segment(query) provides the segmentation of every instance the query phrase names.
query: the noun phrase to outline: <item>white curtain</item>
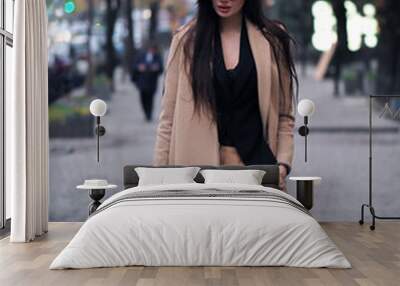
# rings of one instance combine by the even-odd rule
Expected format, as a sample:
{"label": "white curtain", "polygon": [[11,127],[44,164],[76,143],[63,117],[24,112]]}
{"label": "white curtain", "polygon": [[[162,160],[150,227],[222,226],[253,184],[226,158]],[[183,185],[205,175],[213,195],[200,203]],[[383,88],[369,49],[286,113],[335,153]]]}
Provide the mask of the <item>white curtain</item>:
{"label": "white curtain", "polygon": [[14,35],[14,56],[13,91],[11,97],[6,99],[7,108],[6,117],[6,179],[7,185],[11,190],[11,233],[10,242],[27,242],[32,240],[46,232],[48,228],[48,82],[47,71],[48,67],[47,58],[47,23],[46,0],[19,0],[15,2]]}

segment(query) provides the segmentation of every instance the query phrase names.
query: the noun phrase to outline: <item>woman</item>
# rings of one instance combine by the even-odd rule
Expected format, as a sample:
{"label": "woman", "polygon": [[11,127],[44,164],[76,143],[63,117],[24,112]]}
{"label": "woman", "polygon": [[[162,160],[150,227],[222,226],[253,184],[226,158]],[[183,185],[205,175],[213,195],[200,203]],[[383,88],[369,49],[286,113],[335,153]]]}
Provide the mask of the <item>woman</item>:
{"label": "woman", "polygon": [[193,21],[179,29],[173,38],[168,58],[161,114],[157,134],[154,165],[167,165],[274,164],[279,164],[280,176],[280,188],[285,189],[285,178],[290,171],[293,155],[293,130],[294,126],[293,107],[293,83],[297,83],[295,68],[290,52],[291,38],[281,25],[267,19],[263,15],[262,0],[198,0],[198,15]]}

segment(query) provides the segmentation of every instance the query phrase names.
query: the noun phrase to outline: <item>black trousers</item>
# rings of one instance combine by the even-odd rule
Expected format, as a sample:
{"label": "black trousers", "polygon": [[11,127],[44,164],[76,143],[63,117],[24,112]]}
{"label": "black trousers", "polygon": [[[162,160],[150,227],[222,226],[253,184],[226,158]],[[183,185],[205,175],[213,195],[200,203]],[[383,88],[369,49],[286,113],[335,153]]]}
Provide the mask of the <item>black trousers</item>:
{"label": "black trousers", "polygon": [[142,108],[144,112],[146,120],[150,121],[151,119],[152,121],[153,103],[154,99],[155,91],[141,90],[140,93],[140,97]]}

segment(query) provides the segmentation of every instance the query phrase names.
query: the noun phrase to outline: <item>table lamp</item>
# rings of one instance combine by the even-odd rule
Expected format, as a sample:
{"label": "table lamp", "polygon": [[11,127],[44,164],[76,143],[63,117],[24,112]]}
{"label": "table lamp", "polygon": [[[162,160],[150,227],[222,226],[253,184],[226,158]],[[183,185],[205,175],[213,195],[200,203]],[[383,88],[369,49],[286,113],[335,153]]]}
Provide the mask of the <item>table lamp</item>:
{"label": "table lamp", "polygon": [[304,99],[299,102],[299,103],[297,108],[300,115],[304,117],[304,125],[299,128],[299,134],[304,137],[305,137],[305,162],[307,162],[307,137],[309,133],[308,122],[309,124],[309,117],[314,113],[315,109],[315,105],[313,101],[309,99]]}
{"label": "table lamp", "polygon": [[94,99],[90,104],[90,111],[92,115],[96,117],[96,122],[95,133],[97,137],[97,162],[99,162],[100,153],[99,148],[100,150],[99,141],[100,137],[104,135],[106,131],[105,127],[100,124],[100,118],[105,115],[105,114],[107,110],[107,105],[104,101],[99,99]]}

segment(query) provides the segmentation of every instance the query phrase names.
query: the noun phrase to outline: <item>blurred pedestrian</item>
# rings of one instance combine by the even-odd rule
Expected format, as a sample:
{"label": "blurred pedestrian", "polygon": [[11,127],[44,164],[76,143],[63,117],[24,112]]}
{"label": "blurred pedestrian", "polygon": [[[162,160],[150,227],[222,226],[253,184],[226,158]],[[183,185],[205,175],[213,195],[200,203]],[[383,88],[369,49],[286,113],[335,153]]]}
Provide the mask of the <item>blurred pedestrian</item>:
{"label": "blurred pedestrian", "polygon": [[154,97],[158,84],[158,78],[163,70],[163,65],[162,58],[159,52],[158,45],[154,43],[150,43],[146,45],[145,49],[141,52],[139,54],[134,62],[133,69],[131,75],[131,79],[136,85],[140,93],[140,99],[145,118],[147,122],[152,120],[153,105]]}

